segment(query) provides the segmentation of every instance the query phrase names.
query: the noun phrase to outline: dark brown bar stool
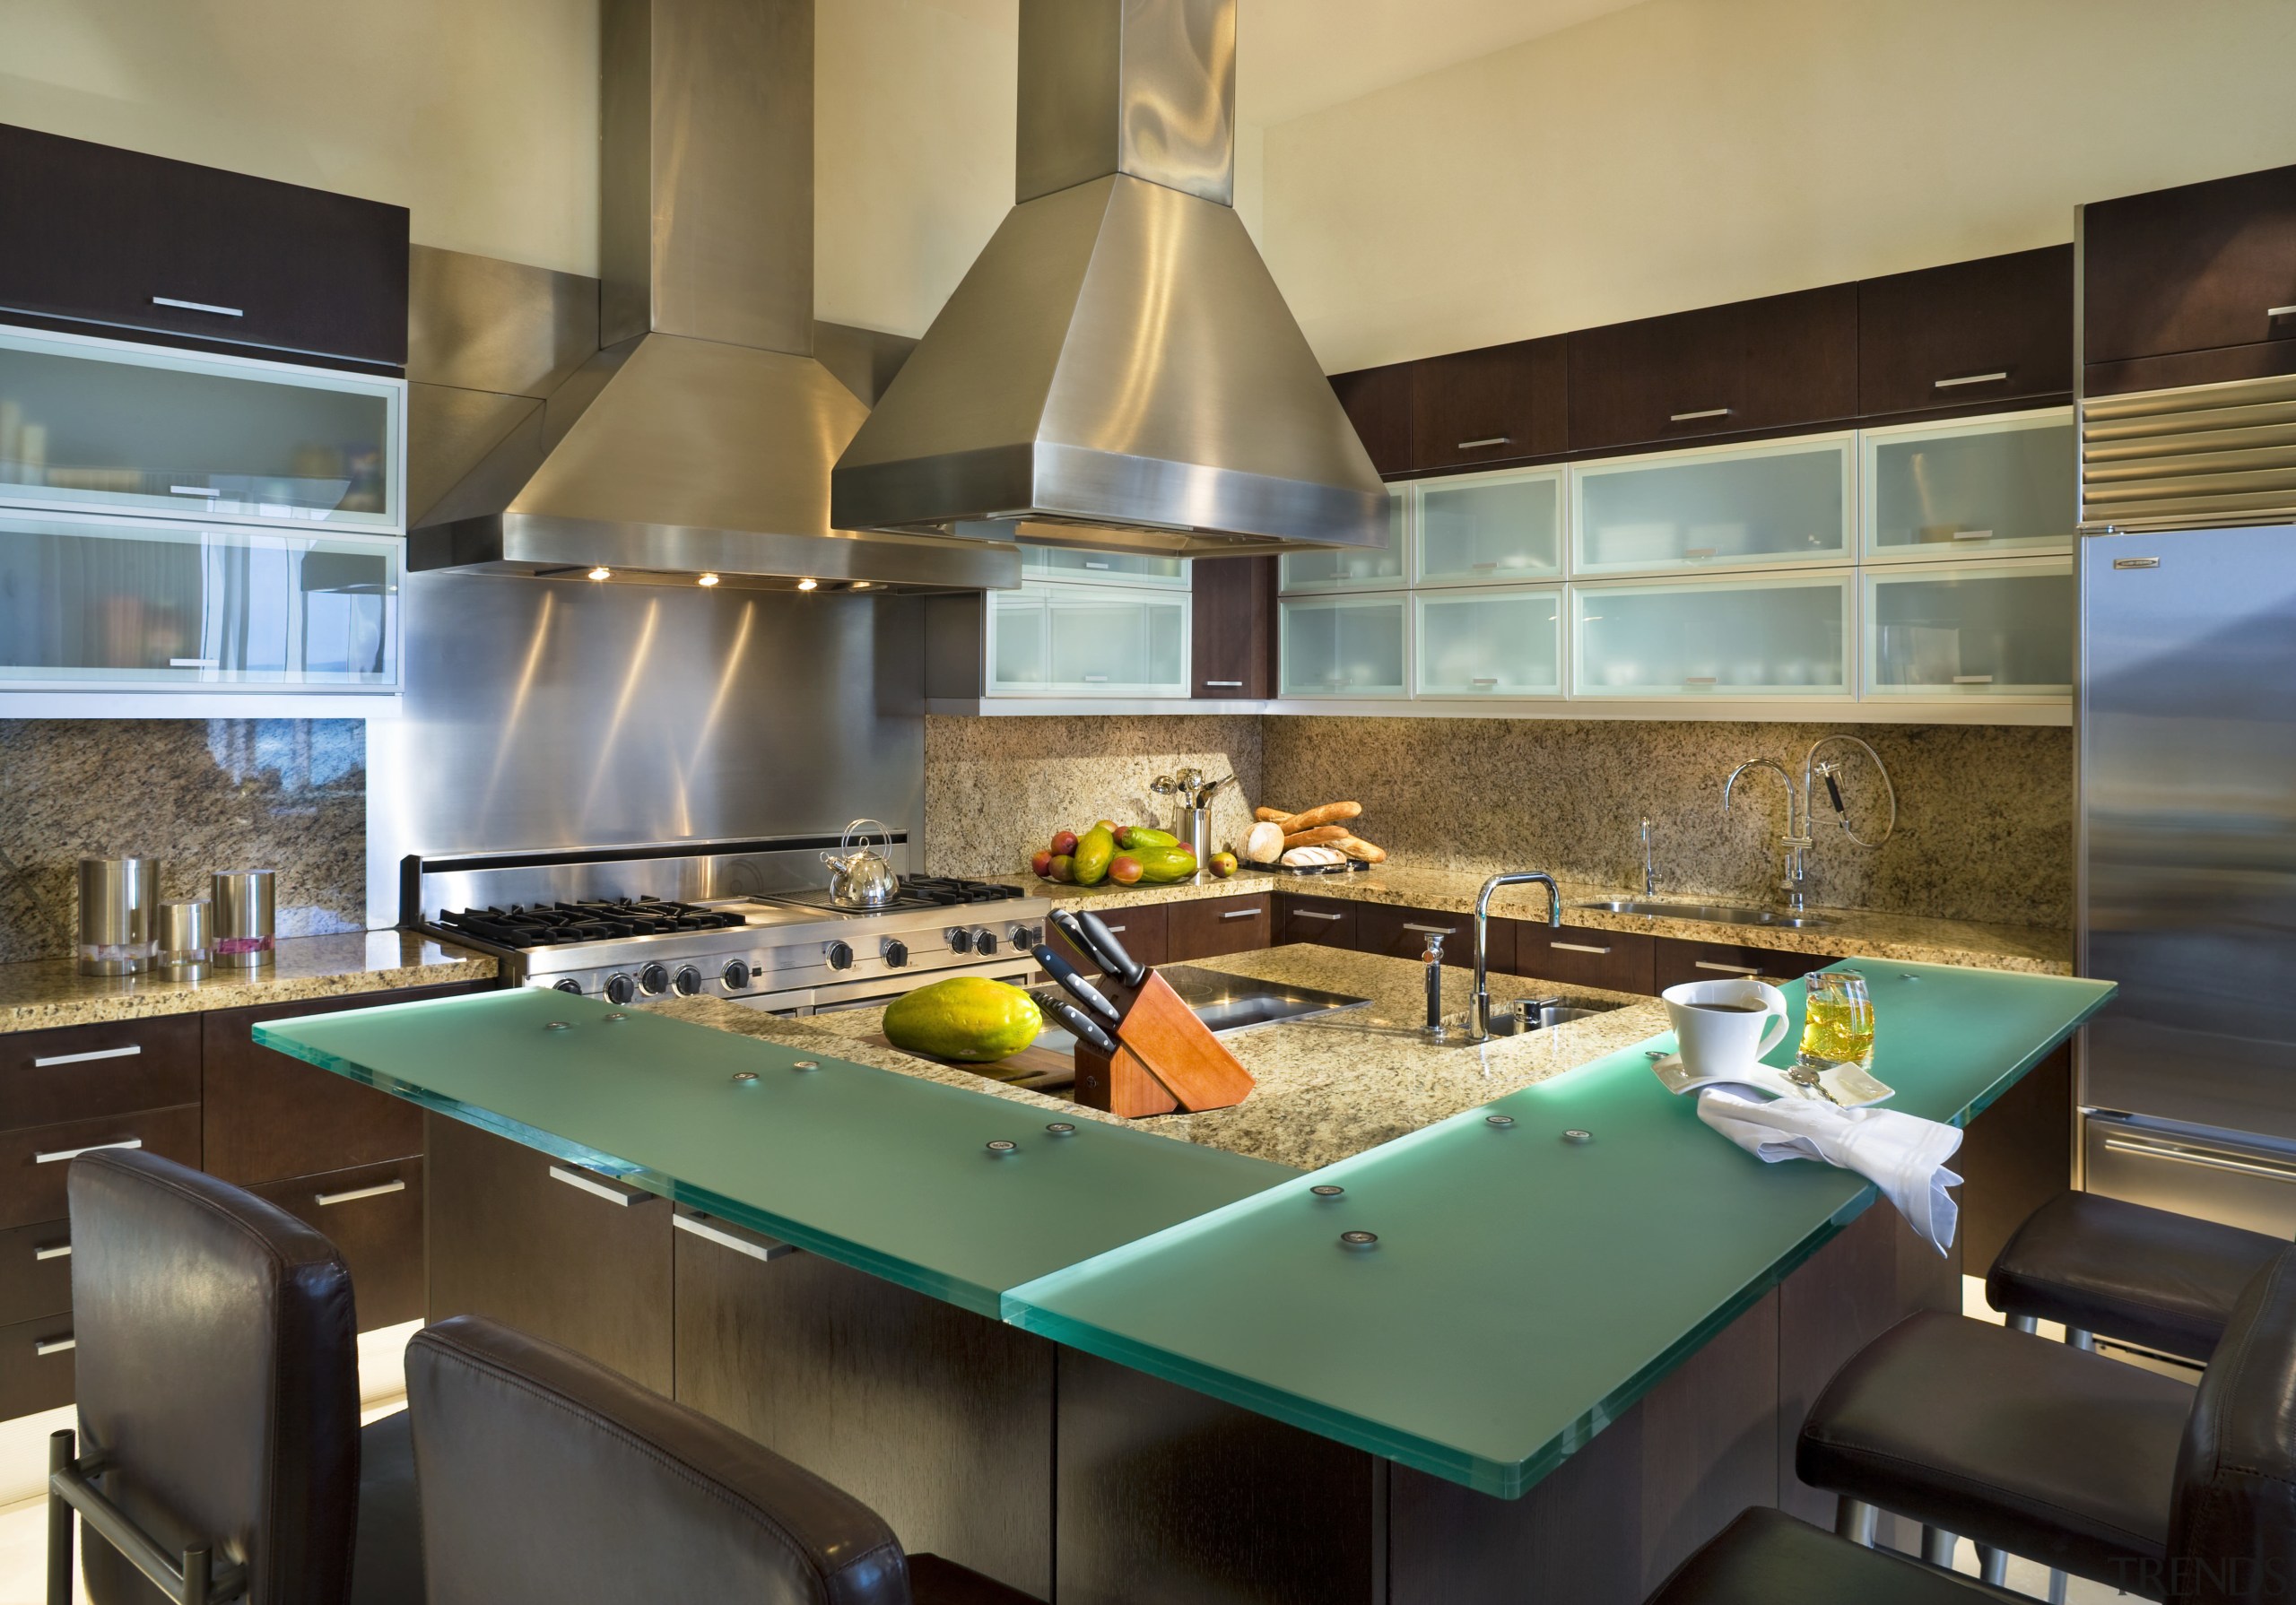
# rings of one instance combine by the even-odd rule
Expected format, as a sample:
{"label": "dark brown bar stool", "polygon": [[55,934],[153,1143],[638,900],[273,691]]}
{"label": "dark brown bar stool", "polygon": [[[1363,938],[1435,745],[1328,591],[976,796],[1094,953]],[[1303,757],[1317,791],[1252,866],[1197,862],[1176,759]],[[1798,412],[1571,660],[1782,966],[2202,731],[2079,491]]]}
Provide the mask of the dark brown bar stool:
{"label": "dark brown bar stool", "polygon": [[2086,1349],[2100,1335],[2201,1364],[2207,1362],[2246,1284],[2288,1244],[2270,1236],[2088,1193],[2066,1191],[2041,1207],[2021,1226],[1996,1258],[1987,1277],[1987,1301],[2022,1331],[2031,1332],[2039,1320],[2063,1323],[2068,1342]]}
{"label": "dark brown bar stool", "polygon": [[739,1605],[1033,1605],[1032,1598],[935,1556],[905,1556],[891,1530],[868,1505],[751,1440],[578,1355],[483,1318],[463,1316],[425,1329],[410,1344],[406,1362],[430,1605],[557,1605],[567,1600],[690,1601]]}
{"label": "dark brown bar stool", "polygon": [[242,1596],[273,1605],[422,1605],[423,1592],[413,1494],[411,1445],[404,1411],[360,1428],[352,1284],[339,1252],[311,1227],[240,1189],[153,1155],[109,1150],[75,1159],[68,1177],[79,1433],[57,1432],[51,1444],[48,1596],[51,1605],[71,1605],[74,1510],[88,1531],[84,1581],[94,1605],[147,1605],[157,1597],[196,1605]]}
{"label": "dark brown bar stool", "polygon": [[[2124,1395],[2083,1378],[2092,1397],[2130,1410],[2131,1435],[2117,1440],[2095,1434],[2060,1448],[2054,1487],[2004,1486],[1979,1442],[1962,1442],[1958,1467],[1927,1467],[1924,1500],[1951,1500],[1951,1522],[1965,1522],[2023,1556],[2061,1540],[2066,1550],[2099,1549],[2094,1536],[2075,1538],[2065,1527],[2113,1522],[2131,1529],[2100,1580],[2130,1593],[2178,1605],[2256,1605],[2285,1601],[2296,1581],[2296,1251],[2285,1250],[2245,1288],[2196,1392],[2172,1382],[2188,1405],[2165,1465],[2153,1444],[2135,1440],[2151,1430],[2155,1376],[2096,1356],[1975,1322],[1959,1323],[1996,1340],[1963,1355],[1981,1366],[1926,1398],[1901,1401],[1900,1417],[1944,1409],[1964,1422],[1957,1389],[1975,1385],[1999,1410],[2016,1408],[2009,1385],[2024,1375],[2050,1385],[2102,1366],[2135,1379]],[[1776,1511],[1749,1510],[1693,1557],[1652,1597],[1651,1605],[1770,1605],[1796,1601],[1880,1605],[1964,1605],[2028,1598],[1831,1535]],[[1833,1435],[1843,1436],[1838,1388],[1891,1338],[1952,1318],[1916,1315],[1859,1356],[1822,1398],[1812,1419],[1834,1410]],[[2100,1480],[2131,1489],[2118,1496],[2070,1476],[2081,1455],[2118,1453],[2141,1447],[2144,1471],[2095,1465]],[[2011,1349],[2040,1352],[2058,1367],[2054,1378],[1997,1363]],[[1869,1472],[1882,1445],[1834,1443],[1824,1452]],[[2150,1510],[2137,1512],[2135,1486],[2157,1471]],[[2014,1427],[2028,1432],[2057,1418],[2053,1404]],[[1811,1436],[1805,1428],[1799,1469],[1812,1482]],[[2055,1512],[2035,1507],[2051,1491],[2067,1503]],[[1918,1465],[1898,1474],[1906,1481],[1924,1479]],[[2111,1512],[2114,1498],[2126,1498],[2129,1510]],[[1979,1506],[1990,1492],[2004,1503]]]}

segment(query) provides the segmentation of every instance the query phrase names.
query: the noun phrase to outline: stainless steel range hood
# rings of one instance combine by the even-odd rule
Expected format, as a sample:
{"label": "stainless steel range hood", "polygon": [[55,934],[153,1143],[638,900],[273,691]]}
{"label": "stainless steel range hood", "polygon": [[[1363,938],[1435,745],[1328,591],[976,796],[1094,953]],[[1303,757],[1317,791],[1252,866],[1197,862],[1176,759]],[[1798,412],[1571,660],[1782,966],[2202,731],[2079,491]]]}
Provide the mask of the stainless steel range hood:
{"label": "stainless steel range hood", "polygon": [[[423,452],[425,421],[502,430],[483,450],[456,455],[454,484],[417,516],[409,551],[412,568],[687,583],[707,573],[725,586],[972,589],[1018,585],[1018,551],[1004,546],[832,530],[829,505],[829,470],[867,414],[867,403],[814,358],[813,308],[813,0],[605,0],[601,9],[601,263],[597,351],[516,399],[457,392],[415,398],[413,452]],[[471,317],[465,337],[482,345],[502,325]],[[418,330],[417,351],[436,350],[439,332]]]}
{"label": "stainless steel range hood", "polygon": [[1021,0],[1018,202],[836,464],[831,519],[841,527],[955,534],[1109,550],[1222,555],[1274,550],[1386,545],[1388,495],[1232,207],[1235,0]]}

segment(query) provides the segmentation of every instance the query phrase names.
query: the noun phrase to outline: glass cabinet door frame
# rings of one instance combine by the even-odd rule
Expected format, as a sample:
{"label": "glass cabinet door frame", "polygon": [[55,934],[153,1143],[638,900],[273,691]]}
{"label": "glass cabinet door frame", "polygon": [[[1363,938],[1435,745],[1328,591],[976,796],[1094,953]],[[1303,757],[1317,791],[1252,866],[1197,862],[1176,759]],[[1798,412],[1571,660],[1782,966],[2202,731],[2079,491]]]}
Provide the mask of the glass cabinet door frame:
{"label": "glass cabinet door frame", "polygon": [[1859,430],[1858,560],[1861,564],[1964,562],[1976,559],[2072,552],[2078,508],[2068,501],[2062,534],[2040,539],[1990,539],[1887,546],[1881,544],[1879,453],[1886,445],[1909,440],[1944,439],[2057,429],[2066,430],[2072,486],[2078,488],[2078,430],[2074,409],[2068,406],[1868,429]]}
{"label": "glass cabinet door frame", "polygon": [[[1405,589],[1390,589],[1375,592],[1318,594],[1278,599],[1277,690],[1282,699],[1403,701],[1412,698],[1415,652],[1413,597]],[[1287,682],[1294,612],[1301,608],[1327,611],[1390,608],[1397,610],[1401,623],[1401,656],[1396,686],[1392,689],[1342,686],[1311,690],[1292,690]]]}
{"label": "glass cabinet door frame", "polygon": [[[1883,684],[1880,673],[1881,618],[1878,592],[1883,586],[1958,579],[2058,577],[2072,580],[2074,560],[2070,555],[2013,557],[1959,563],[1892,563],[1860,571],[1858,644],[1860,700],[1895,703],[1935,703],[1984,699],[2053,704],[2069,703],[2073,683],[2041,685],[1969,683],[1894,686]],[[2072,672],[2078,673],[2077,618],[2068,617],[2068,629],[2074,633]],[[2068,613],[2078,607],[2068,585]]]}
{"label": "glass cabinet door frame", "polygon": [[[1632,577],[1842,568],[1857,561],[1857,429],[1840,429],[1798,435],[1747,445],[1695,447],[1568,464],[1563,527],[1567,570],[1570,578],[1609,579]],[[1839,551],[1814,555],[1769,552],[1745,558],[1606,563],[1589,562],[1584,547],[1588,535],[1584,505],[1588,481],[1663,468],[1707,463],[1718,464],[1814,455],[1829,451],[1838,455],[1842,525]]]}
{"label": "glass cabinet door frame", "polygon": [[[1565,625],[1566,696],[1571,700],[1697,703],[1709,700],[1729,702],[1772,701],[1800,706],[1857,702],[1860,588],[1854,570],[1836,564],[1822,573],[1776,571],[1757,575],[1731,574],[1728,577],[1649,578],[1570,584]],[[1838,594],[1841,626],[1841,681],[1838,686],[1692,686],[1672,682],[1643,689],[1590,684],[1586,660],[1587,609],[1611,595],[1653,594],[1719,595],[1781,589],[1831,589]]]}
{"label": "glass cabinet door frame", "polygon": [[[1414,582],[1419,512],[1419,482],[1387,482],[1387,487],[1395,508],[1392,528],[1398,561],[1397,573],[1363,580],[1299,581],[1292,577],[1292,553],[1279,557],[1279,594],[1287,596],[1315,596],[1353,594],[1388,594],[1411,588]],[[1334,548],[1342,556],[1360,548]]]}
{"label": "glass cabinet door frame", "polygon": [[165,504],[132,493],[111,499],[100,491],[68,497],[40,488],[0,481],[0,510],[100,514],[107,516],[177,518],[196,512],[196,522],[303,531],[326,530],[374,534],[403,534],[405,530],[407,383],[403,377],[361,374],[245,356],[216,354],[90,335],[28,328],[0,322],[0,348],[27,350],[52,349],[64,355],[81,353],[90,360],[380,398],[387,408],[383,471],[387,505],[383,513],[240,513],[188,504]]}
{"label": "glass cabinet door frame", "polygon": [[[1542,583],[1486,586],[1448,586],[1413,592],[1406,643],[1413,698],[1442,701],[1520,700],[1559,701],[1568,693],[1571,608],[1566,586],[1557,580]],[[1552,597],[1557,609],[1554,658],[1555,683],[1552,690],[1492,688],[1487,690],[1430,687],[1426,682],[1425,646],[1431,636],[1425,617],[1430,607],[1483,599],[1500,600],[1521,596]]]}
{"label": "glass cabinet door frame", "polygon": [[[1540,468],[1501,470],[1434,477],[1413,482],[1406,581],[1413,589],[1444,589],[1543,584],[1560,581],[1566,572],[1570,548],[1570,502],[1564,464]],[[1518,482],[1544,482],[1552,485],[1555,499],[1555,563],[1549,568],[1511,571],[1502,576],[1477,574],[1433,576],[1427,573],[1426,499],[1429,492]]]}
{"label": "glass cabinet door frame", "polygon": [[[1053,698],[1074,700],[1099,698],[1188,698],[1192,690],[1192,611],[1187,594],[1168,586],[1084,585],[1067,580],[1048,583],[1033,578],[1013,590],[987,592],[985,598],[983,685],[989,698]],[[1178,678],[1172,682],[1134,681],[1104,683],[1051,680],[1053,614],[1060,609],[1097,603],[1176,609],[1180,623]],[[996,649],[1000,598],[1032,600],[1042,608],[1047,681],[1039,685],[1019,685],[997,681]]]}
{"label": "glass cabinet door frame", "polygon": [[[1105,560],[1112,564],[1126,555],[1095,551],[1081,548],[1053,547],[1040,543],[1023,543],[1021,548],[1022,555],[1022,575],[1025,582],[1145,589],[1169,594],[1188,592],[1192,587],[1191,559],[1178,559],[1179,572],[1174,577],[1091,568],[1093,562]],[[1072,552],[1081,560],[1074,568],[1037,567],[1030,563],[1031,553]]]}

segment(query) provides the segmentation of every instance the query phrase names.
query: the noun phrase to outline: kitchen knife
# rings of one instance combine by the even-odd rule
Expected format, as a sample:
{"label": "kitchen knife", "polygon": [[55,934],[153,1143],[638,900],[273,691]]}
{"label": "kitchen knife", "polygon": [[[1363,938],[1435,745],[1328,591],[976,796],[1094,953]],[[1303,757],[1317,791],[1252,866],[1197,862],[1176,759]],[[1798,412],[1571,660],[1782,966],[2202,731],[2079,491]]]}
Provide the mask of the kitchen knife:
{"label": "kitchen knife", "polygon": [[1039,1006],[1079,1040],[1104,1054],[1113,1055],[1116,1051],[1116,1044],[1107,1032],[1074,1005],[1050,996],[1037,996]]}
{"label": "kitchen knife", "polygon": [[1108,975],[1128,988],[1139,988],[1147,974],[1147,968],[1132,957],[1115,935],[1096,915],[1085,911],[1076,917],[1086,941],[1086,949]]}
{"label": "kitchen knife", "polygon": [[1071,996],[1111,1025],[1121,1024],[1122,1014],[1106,996],[1091,985],[1048,944],[1039,943],[1031,950],[1038,964]]}
{"label": "kitchen knife", "polygon": [[1048,923],[1063,933],[1074,950],[1112,978],[1116,978],[1116,974],[1094,950],[1076,915],[1068,910],[1056,908],[1048,915]]}

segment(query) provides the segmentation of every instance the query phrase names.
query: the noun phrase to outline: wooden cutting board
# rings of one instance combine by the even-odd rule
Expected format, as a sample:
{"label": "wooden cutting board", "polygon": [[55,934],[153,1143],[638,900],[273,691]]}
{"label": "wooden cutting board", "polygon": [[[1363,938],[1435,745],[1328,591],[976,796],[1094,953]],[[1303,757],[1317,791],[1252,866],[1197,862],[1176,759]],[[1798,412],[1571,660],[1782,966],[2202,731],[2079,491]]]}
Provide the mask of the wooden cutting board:
{"label": "wooden cutting board", "polygon": [[1033,1045],[1001,1061],[985,1063],[945,1058],[896,1046],[881,1032],[862,1040],[931,1062],[1004,1081],[1027,1080],[1050,1076],[1067,1077],[1073,1073],[1074,1065],[1068,1056]]}

